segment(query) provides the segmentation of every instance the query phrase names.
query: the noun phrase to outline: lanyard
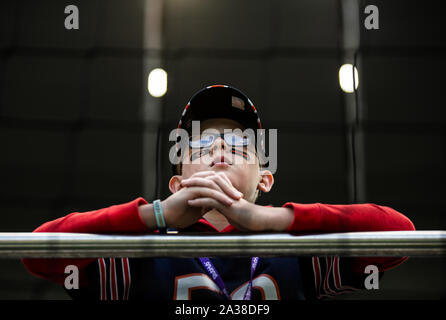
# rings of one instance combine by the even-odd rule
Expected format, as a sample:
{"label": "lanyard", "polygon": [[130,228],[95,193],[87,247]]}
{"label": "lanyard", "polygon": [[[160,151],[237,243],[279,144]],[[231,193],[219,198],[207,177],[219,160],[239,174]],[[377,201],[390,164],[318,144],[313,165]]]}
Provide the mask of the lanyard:
{"label": "lanyard", "polygon": [[[209,258],[204,257],[200,257],[199,259],[205,269],[211,277],[212,279],[220,289],[228,300],[231,300],[231,298],[220,275],[218,274],[217,270]],[[243,300],[251,300],[252,288],[252,283],[253,275],[258,265],[259,257],[252,257],[251,262],[251,269],[250,280],[247,288],[243,297]]]}

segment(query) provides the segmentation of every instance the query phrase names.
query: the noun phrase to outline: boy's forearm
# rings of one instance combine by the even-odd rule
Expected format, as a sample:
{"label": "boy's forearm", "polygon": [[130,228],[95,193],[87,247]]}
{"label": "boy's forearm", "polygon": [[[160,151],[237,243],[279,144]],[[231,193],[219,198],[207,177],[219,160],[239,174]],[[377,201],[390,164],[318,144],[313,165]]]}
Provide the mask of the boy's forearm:
{"label": "boy's forearm", "polygon": [[257,231],[261,232],[266,231],[286,231],[291,224],[294,218],[294,213],[292,209],[280,207],[272,207],[257,205],[242,199],[240,205],[239,209],[235,209],[232,214],[230,210],[226,215],[232,222],[236,224],[235,227],[241,230],[252,231]]}

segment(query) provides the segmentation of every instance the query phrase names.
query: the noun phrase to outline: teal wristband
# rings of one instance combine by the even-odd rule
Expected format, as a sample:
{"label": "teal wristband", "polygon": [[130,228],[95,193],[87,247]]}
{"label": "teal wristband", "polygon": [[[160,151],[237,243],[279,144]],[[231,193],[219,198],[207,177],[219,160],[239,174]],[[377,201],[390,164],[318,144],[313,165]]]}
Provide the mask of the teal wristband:
{"label": "teal wristband", "polygon": [[153,206],[155,214],[156,223],[159,231],[161,234],[165,234],[167,233],[167,229],[164,217],[164,214],[162,209],[160,200],[157,200],[153,201]]}

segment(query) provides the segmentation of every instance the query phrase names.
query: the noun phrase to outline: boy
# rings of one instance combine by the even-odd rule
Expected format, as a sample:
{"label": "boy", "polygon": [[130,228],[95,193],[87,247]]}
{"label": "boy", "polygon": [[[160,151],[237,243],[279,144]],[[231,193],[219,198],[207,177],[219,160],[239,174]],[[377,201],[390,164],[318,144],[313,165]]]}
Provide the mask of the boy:
{"label": "boy", "polygon": [[[188,133],[187,148],[180,151],[180,162],[173,165],[174,174],[168,183],[172,195],[162,201],[157,200],[150,204],[140,197],[128,203],[88,212],[74,213],[44,224],[34,232],[122,233],[136,233],[165,232],[166,228],[175,228],[182,232],[188,232],[280,231],[296,233],[414,230],[414,226],[409,219],[391,208],[370,204],[339,205],[286,203],[281,207],[265,207],[254,204],[260,192],[270,192],[274,182],[273,174],[264,168],[259,155],[260,149],[252,138],[240,132],[246,129],[261,129],[261,123],[256,110],[249,99],[240,91],[232,87],[219,85],[205,88],[194,95],[184,110],[177,129]],[[107,300],[130,299],[235,299],[311,299],[332,296],[340,293],[364,288],[364,270],[367,265],[374,264],[383,272],[403,262],[406,258],[350,258],[328,257],[297,258],[292,257],[270,258],[152,258],[46,259],[23,259],[24,264],[30,272],[38,276],[63,284],[66,276],[64,267],[73,263],[80,269],[80,290],[67,290],[72,297]],[[193,121],[200,121],[200,135],[193,131]]]}

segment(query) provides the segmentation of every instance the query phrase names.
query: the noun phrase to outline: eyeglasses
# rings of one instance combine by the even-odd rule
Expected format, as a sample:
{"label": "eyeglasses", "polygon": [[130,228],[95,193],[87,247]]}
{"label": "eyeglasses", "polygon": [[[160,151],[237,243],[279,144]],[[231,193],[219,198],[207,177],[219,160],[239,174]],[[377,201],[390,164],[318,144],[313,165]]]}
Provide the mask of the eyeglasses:
{"label": "eyeglasses", "polygon": [[194,149],[203,148],[207,148],[213,145],[217,138],[219,137],[223,138],[226,143],[230,146],[237,147],[246,147],[250,145],[251,141],[250,137],[231,132],[232,133],[216,133],[214,134],[210,133],[204,134],[197,136],[191,136],[189,140],[189,146]]}

